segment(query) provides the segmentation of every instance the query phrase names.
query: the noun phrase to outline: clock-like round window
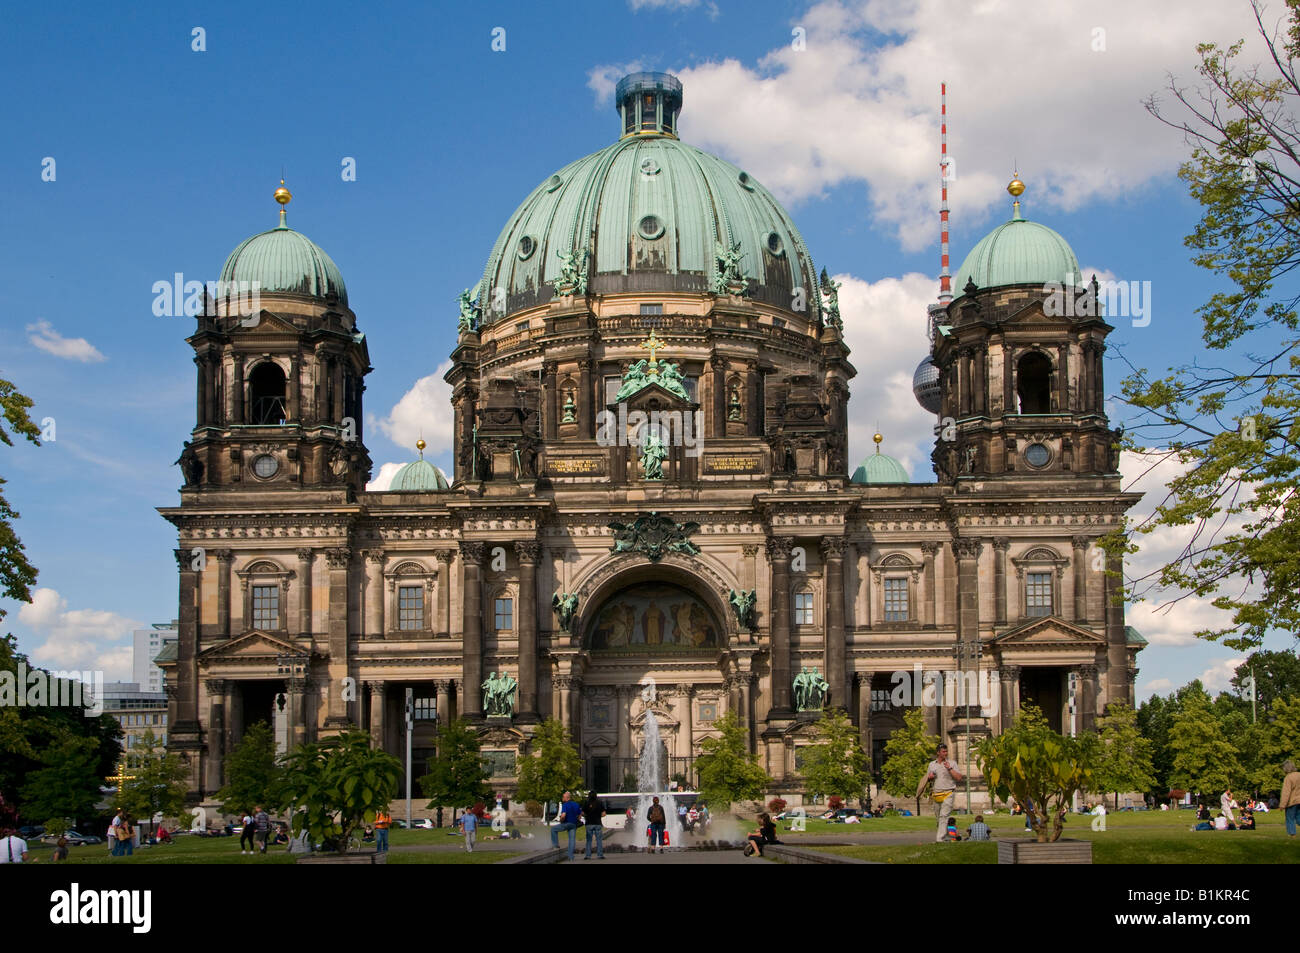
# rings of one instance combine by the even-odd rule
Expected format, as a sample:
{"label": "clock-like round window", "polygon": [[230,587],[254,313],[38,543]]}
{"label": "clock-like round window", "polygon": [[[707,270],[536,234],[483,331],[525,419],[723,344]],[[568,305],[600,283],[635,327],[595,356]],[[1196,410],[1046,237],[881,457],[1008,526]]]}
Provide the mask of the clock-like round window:
{"label": "clock-like round window", "polygon": [[765,243],[769,253],[776,257],[780,257],[784,255],[784,247],[782,238],[777,232],[771,231],[766,236]]}
{"label": "clock-like round window", "polygon": [[279,468],[278,461],[272,456],[268,454],[261,454],[254,459],[253,464],[253,471],[256,476],[260,478],[266,479],[275,475]]}
{"label": "clock-like round window", "polygon": [[658,163],[652,158],[647,156],[641,162],[639,167],[642,174],[649,176],[657,174],[660,170]]}
{"label": "clock-like round window", "polygon": [[648,240],[653,240],[662,236],[665,230],[661,220],[655,215],[651,214],[643,217],[638,224],[638,231],[641,237]]}
{"label": "clock-like round window", "polygon": [[1031,444],[1025,449],[1024,458],[1029,465],[1036,468],[1040,468],[1046,465],[1051,459],[1051,451],[1044,443],[1036,442]]}
{"label": "clock-like round window", "polygon": [[537,242],[532,236],[524,235],[519,240],[517,244],[517,255],[520,260],[526,260],[531,257],[536,250]]}

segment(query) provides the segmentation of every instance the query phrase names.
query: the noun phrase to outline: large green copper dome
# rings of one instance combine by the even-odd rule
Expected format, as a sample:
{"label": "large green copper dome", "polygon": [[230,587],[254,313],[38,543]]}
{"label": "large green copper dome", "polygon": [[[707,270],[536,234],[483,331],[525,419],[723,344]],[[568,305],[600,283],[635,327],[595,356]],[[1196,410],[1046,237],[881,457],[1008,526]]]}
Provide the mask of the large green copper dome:
{"label": "large green copper dome", "polygon": [[233,250],[224,263],[221,274],[221,281],[258,281],[260,293],[293,293],[323,298],[333,291],[343,305],[347,305],[347,292],[341,274],[332,259],[318,246],[302,234],[287,227],[282,219],[280,226],[245,239]]}
{"label": "large green copper dome", "polygon": [[880,453],[877,447],[877,452],[867,457],[852,475],[851,482],[857,484],[906,484],[910,482],[910,477],[902,465],[893,457]]}
{"label": "large green copper dome", "polygon": [[717,278],[716,246],[738,247],[749,296],[791,309],[797,287],[804,289],[805,306],[816,312],[820,305],[813,262],[799,231],[773,195],[738,166],[677,140],[675,121],[681,98],[681,84],[669,74],[642,74],[625,77],[617,92],[624,133],[617,142],[573,162],[543,180],[523,201],[502,229],[486,265],[478,298],[486,324],[506,315],[550,300],[563,263],[557,255],[588,252],[586,271],[588,291],[595,293],[712,292]]}
{"label": "large green copper dome", "polygon": [[991,231],[977,243],[966,257],[956,274],[955,288],[958,295],[963,294],[968,281],[972,281],[980,289],[1017,285],[1044,285],[1050,283],[1081,285],[1078,260],[1066,240],[1051,228],[1021,218],[1017,201],[1013,218]]}
{"label": "large green copper dome", "polygon": [[449,483],[441,470],[422,458],[405,465],[395,473],[389,487],[390,491],[439,491],[449,489]]}

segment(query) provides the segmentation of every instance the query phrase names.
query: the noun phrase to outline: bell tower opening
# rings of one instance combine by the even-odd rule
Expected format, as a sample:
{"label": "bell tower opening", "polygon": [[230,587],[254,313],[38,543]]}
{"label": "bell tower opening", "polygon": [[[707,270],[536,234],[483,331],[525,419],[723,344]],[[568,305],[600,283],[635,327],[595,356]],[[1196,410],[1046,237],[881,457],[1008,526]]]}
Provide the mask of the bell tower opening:
{"label": "bell tower opening", "polygon": [[284,423],[287,418],[286,395],[286,380],[283,371],[274,362],[266,362],[255,368],[249,378],[250,422],[255,425],[279,425]]}
{"label": "bell tower opening", "polygon": [[1023,356],[1017,364],[1017,393],[1019,400],[1019,414],[1046,414],[1051,412],[1050,399],[1052,366],[1050,361],[1044,354],[1035,351]]}

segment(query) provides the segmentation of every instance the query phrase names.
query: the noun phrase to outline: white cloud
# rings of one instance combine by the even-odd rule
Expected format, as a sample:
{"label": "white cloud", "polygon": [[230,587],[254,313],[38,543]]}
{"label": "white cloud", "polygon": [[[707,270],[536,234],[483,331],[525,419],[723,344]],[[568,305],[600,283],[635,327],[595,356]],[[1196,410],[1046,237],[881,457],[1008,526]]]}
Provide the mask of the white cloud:
{"label": "white cloud", "polygon": [[[1245,3],[1201,4],[1193,17],[1180,0],[1096,0],[1087,4],[1044,4],[1026,0],[992,0],[974,5],[958,0],[891,2],[816,3],[786,24],[806,29],[806,50],[793,50],[788,29],[773,31],[784,40],[754,64],[727,59],[674,70],[684,83],[683,137],[689,142],[730,157],[788,202],[817,197],[838,184],[863,182],[876,220],[895,229],[907,248],[916,250],[937,241],[938,95],[940,81],[948,82],[949,146],[958,168],[951,192],[957,264],[991,212],[1009,213],[1005,185],[1016,164],[1028,185],[1024,213],[1044,219],[1043,210],[1073,210],[1097,199],[1112,200],[1174,171],[1186,150],[1178,134],[1157,122],[1141,105],[1146,96],[1165,90],[1168,71],[1185,83],[1195,80],[1196,44],[1211,37],[1227,43],[1246,36],[1245,62],[1259,60],[1262,49]],[[1105,51],[1094,52],[1094,27],[1105,28]],[[616,75],[592,89],[611,90]],[[615,67],[599,67],[592,75],[618,72]]]}
{"label": "white cloud", "polygon": [[68,609],[68,602],[54,589],[40,586],[32,594],[32,602],[19,607],[17,619],[43,641],[28,653],[34,664],[54,670],[101,670],[106,681],[129,680],[132,672],[133,645],[130,640],[130,631],[144,624],[109,611],[85,609]]}
{"label": "white cloud", "polygon": [[599,108],[608,108],[613,101],[614,93],[618,81],[628,74],[641,71],[646,68],[643,60],[637,59],[623,63],[599,65],[589,71],[587,85],[594,93],[596,104]]}
{"label": "white cloud", "polygon": [[55,330],[48,320],[42,319],[26,326],[30,343],[39,349],[57,357],[87,363],[101,362],[106,360],[105,356],[84,338],[65,338]]}
{"label": "white cloud", "polygon": [[385,462],[381,466],[377,474],[366,486],[366,491],[377,492],[387,491],[390,487],[393,479],[398,471],[407,464],[399,462]]}
{"label": "white cloud", "polygon": [[1219,659],[1205,669],[1199,677],[1205,688],[1212,695],[1231,689],[1230,681],[1235,675],[1239,667],[1245,663],[1246,656],[1242,655],[1235,658]]}
{"label": "white cloud", "polygon": [[424,456],[435,457],[451,451],[453,418],[450,387],[442,378],[452,365],[449,360],[439,365],[434,373],[418,379],[383,419],[372,419],[371,423],[397,445],[414,452],[416,441],[422,438],[429,444]]}
{"label": "white cloud", "polygon": [[1172,680],[1165,678],[1158,678],[1142,683],[1140,690],[1140,694],[1147,696],[1171,691],[1174,687]]}
{"label": "white cloud", "polygon": [[935,418],[918,404],[912,392],[912,371],[930,349],[926,332],[927,306],[935,300],[938,287],[934,279],[916,272],[901,277],[869,282],[848,274],[833,276],[843,284],[838,293],[846,340],[857,375],[850,383],[849,458],[850,473],[875,448],[871,437],[878,427],[885,438],[880,450],[898,459],[917,482],[932,482],[935,478],[929,458],[933,446]]}

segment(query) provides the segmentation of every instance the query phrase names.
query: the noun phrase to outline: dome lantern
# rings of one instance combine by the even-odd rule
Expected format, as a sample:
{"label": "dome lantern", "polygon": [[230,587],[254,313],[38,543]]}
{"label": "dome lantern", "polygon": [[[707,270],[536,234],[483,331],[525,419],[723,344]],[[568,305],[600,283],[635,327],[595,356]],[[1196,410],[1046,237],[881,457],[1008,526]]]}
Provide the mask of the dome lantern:
{"label": "dome lantern", "polygon": [[615,96],[616,108],[621,118],[621,137],[640,135],[662,135],[676,137],[677,120],[682,104],[682,84],[676,77],[668,73],[650,72],[637,72],[624,77],[617,83]]}

